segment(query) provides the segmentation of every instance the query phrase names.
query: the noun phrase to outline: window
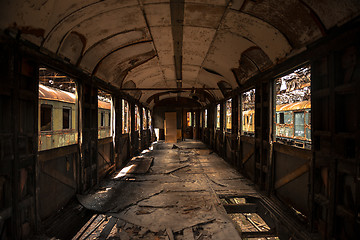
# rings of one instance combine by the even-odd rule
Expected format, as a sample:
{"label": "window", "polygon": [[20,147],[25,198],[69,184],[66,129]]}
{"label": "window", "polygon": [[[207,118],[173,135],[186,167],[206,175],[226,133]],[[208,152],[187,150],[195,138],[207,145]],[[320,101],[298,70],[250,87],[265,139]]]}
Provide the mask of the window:
{"label": "window", "polygon": [[218,104],[216,110],[216,129],[220,129],[220,104]]}
{"label": "window", "polygon": [[110,137],[112,136],[113,127],[112,124],[112,98],[111,94],[105,91],[99,89],[98,92],[98,138],[100,139]]}
{"label": "window", "polygon": [[143,108],[143,128],[144,130],[147,129],[147,117],[145,108]]}
{"label": "window", "polygon": [[72,128],[70,127],[71,125],[71,109],[67,108],[63,108],[63,129],[68,129]]}
{"label": "window", "polygon": [[294,123],[294,135],[300,137],[304,137],[305,135],[305,133],[304,112],[295,112],[294,115],[295,122]]}
{"label": "window", "polygon": [[188,127],[192,126],[192,113],[191,112],[187,112],[187,125]]}
{"label": "window", "polygon": [[278,115],[278,121],[276,121],[280,124],[284,124],[284,113],[283,112],[281,113],[276,114]]}
{"label": "window", "polygon": [[46,66],[40,66],[38,70],[39,82],[39,89],[38,93],[39,103],[39,114],[38,123],[39,129],[38,150],[42,151],[62,147],[78,143],[78,133],[77,129],[78,125],[77,121],[78,107],[76,83],[74,79],[62,73],[60,73],[51,69]]}
{"label": "window", "polygon": [[45,104],[41,104],[41,131],[51,131],[52,129],[52,105]]}
{"label": "window", "polygon": [[204,114],[204,127],[207,128],[208,124],[207,125],[208,119],[208,111],[209,110],[205,109]]}
{"label": "window", "polygon": [[230,99],[226,101],[226,130],[229,131],[231,130],[232,126],[232,99]]}
{"label": "window", "polygon": [[38,70],[39,82],[39,89],[38,93],[39,103],[39,116],[38,123],[39,127],[38,150],[41,151],[57,148],[78,143],[78,120],[77,116],[78,112],[78,105],[77,96],[76,81],[65,74],[53,70],[45,66],[40,66]]}
{"label": "window", "polygon": [[130,120],[130,118],[129,105],[127,101],[123,99],[122,102],[122,133],[124,134],[129,132]]}
{"label": "window", "polygon": [[196,112],[194,112],[193,115],[193,126],[196,127]]}
{"label": "window", "polygon": [[105,113],[103,112],[101,112],[101,115],[100,126],[103,127],[105,126]]}
{"label": "window", "polygon": [[286,144],[311,149],[311,123],[310,119],[311,115],[311,69],[310,65],[306,65],[284,76],[277,78],[274,83],[275,84],[276,98],[276,120],[274,124],[275,126],[275,136],[277,141]]}
{"label": "window", "polygon": [[135,105],[135,131],[138,131],[140,128],[140,115],[139,110],[137,105]]}
{"label": "window", "polygon": [[255,116],[255,89],[252,89],[248,91],[241,94],[241,117],[242,121],[241,128],[241,134],[244,135],[250,136],[254,136],[255,130],[254,124]]}
{"label": "window", "polygon": [[148,125],[150,129],[152,125],[151,119],[152,121],[151,117],[151,113],[149,109],[148,114]]}

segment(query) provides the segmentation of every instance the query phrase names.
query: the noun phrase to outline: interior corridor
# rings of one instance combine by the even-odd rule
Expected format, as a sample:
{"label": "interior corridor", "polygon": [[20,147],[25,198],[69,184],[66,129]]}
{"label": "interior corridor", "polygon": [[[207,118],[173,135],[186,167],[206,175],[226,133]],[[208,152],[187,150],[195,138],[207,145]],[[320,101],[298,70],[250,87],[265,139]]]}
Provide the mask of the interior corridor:
{"label": "interior corridor", "polygon": [[[45,236],[37,236],[37,238],[67,238],[80,239],[225,239],[241,239],[241,237],[256,237],[256,239],[275,239],[276,216],[269,212],[270,208],[266,207],[265,200],[254,188],[252,183],[240,174],[202,142],[193,140],[187,140],[176,144],[160,142],[154,142],[150,148],[131,160],[126,167],[103,180],[98,187],[94,188],[86,195],[77,195],[77,200],[82,204],[74,208],[74,202],[63,209],[52,223],[48,223],[49,228]],[[80,208],[87,212],[82,218],[77,219],[83,223],[75,223],[78,213],[72,210]],[[68,222],[74,221],[70,225],[79,225],[71,231]],[[72,221],[64,219],[65,214]]]}

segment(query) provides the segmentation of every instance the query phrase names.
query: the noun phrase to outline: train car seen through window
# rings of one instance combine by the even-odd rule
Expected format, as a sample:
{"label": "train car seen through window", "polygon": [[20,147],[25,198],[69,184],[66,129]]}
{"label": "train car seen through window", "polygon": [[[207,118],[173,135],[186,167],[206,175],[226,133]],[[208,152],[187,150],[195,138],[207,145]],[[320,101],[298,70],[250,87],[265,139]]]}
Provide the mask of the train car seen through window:
{"label": "train car seen through window", "polygon": [[252,136],[254,136],[255,132],[254,122],[255,120],[255,89],[252,89],[248,91],[241,94],[241,117],[242,121],[241,128],[241,135]]}
{"label": "train car seen through window", "polygon": [[208,120],[208,111],[206,108],[204,111],[204,127],[207,128],[208,126],[208,122],[207,124]]}
{"label": "train car seen through window", "polygon": [[109,137],[111,137],[113,129],[112,128],[112,95],[107,92],[99,89],[98,92],[98,138],[101,139]]}
{"label": "train car seen through window", "polygon": [[284,144],[309,149],[311,148],[311,102],[311,69],[310,65],[305,65],[284,76],[280,77],[275,80],[276,102],[274,128],[275,126],[275,135],[276,141]]}
{"label": "train car seen through window", "polygon": [[78,107],[76,85],[76,81],[66,75],[53,70],[45,66],[39,66],[39,115],[38,124],[39,128],[38,149],[40,151],[53,149],[78,143],[77,117]]}
{"label": "train car seen through window", "polygon": [[188,127],[192,126],[192,112],[187,112],[187,125]]}
{"label": "train car seen through window", "polygon": [[128,102],[126,100],[122,99],[122,134],[125,134],[129,132],[130,120],[130,111]]}
{"label": "train car seen through window", "polygon": [[221,110],[220,104],[217,104],[216,111],[216,129],[220,129],[220,108]]}
{"label": "train car seen through window", "polygon": [[232,125],[232,99],[228,99],[226,102],[226,129],[227,131],[231,131]]}

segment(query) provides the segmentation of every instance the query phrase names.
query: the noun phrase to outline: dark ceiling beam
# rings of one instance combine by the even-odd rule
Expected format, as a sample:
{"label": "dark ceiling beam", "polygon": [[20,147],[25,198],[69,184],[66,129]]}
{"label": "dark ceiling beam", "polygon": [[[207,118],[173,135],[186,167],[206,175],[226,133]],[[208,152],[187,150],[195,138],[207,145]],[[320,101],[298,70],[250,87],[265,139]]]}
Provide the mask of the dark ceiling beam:
{"label": "dark ceiling beam", "polygon": [[170,3],[171,16],[172,32],[173,39],[174,57],[175,70],[177,83],[177,87],[180,88],[182,87],[182,53],[183,37],[183,33],[184,11],[184,1],[182,0],[171,0]]}
{"label": "dark ceiling beam", "polygon": [[221,90],[217,88],[121,88],[122,91],[130,91],[134,90],[149,91],[168,91],[166,90],[173,91],[188,91],[195,90]]}

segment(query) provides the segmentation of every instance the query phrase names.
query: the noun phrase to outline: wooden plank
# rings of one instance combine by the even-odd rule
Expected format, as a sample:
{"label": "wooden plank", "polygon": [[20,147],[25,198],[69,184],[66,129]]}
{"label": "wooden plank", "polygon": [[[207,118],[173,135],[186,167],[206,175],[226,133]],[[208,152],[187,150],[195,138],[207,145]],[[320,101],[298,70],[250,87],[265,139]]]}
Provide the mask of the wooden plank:
{"label": "wooden plank", "polygon": [[190,240],[194,240],[194,236],[192,228],[187,228],[183,230],[183,239]]}
{"label": "wooden plank", "polygon": [[104,228],[101,232],[99,238],[101,240],[105,240],[108,236],[113,228],[117,222],[117,219],[115,217],[111,217],[110,219]]}
{"label": "wooden plank", "polygon": [[98,152],[101,157],[105,160],[108,165],[111,165],[111,160],[110,159],[106,154],[101,148],[98,148]]}
{"label": "wooden plank", "polygon": [[105,138],[101,139],[98,139],[98,145],[102,145],[113,142],[113,137],[112,136],[110,137]]}
{"label": "wooden plank", "polygon": [[74,145],[66,146],[58,148],[42,151],[39,152],[39,158],[38,158],[40,162],[46,161],[60,157],[74,153],[76,153],[78,149],[78,145],[76,144]]}
{"label": "wooden plank", "polygon": [[243,158],[242,163],[243,164],[245,164],[253,155],[255,151],[255,148],[254,148]]}
{"label": "wooden plank", "polygon": [[310,159],[312,158],[312,154],[311,150],[303,149],[278,143],[275,142],[274,144],[274,148],[275,152],[277,152],[282,153],[287,155],[296,157],[304,159]]}
{"label": "wooden plank", "polygon": [[308,162],[304,164],[303,165],[296,169],[292,172],[286,175],[280,179],[276,181],[275,185],[275,189],[277,189],[292,181],[301,176],[307,172],[308,172],[310,168]]}

